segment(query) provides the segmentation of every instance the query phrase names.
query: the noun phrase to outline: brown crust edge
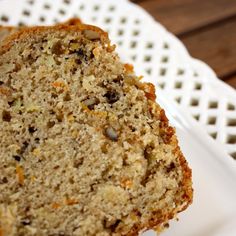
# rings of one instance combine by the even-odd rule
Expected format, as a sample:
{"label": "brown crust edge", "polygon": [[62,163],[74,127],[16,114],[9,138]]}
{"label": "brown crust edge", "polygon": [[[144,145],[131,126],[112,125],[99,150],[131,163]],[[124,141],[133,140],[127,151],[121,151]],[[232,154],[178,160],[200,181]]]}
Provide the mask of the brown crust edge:
{"label": "brown crust edge", "polygon": [[[160,216],[158,212],[153,212],[152,215],[147,223],[142,225],[136,223],[131,230],[125,235],[128,236],[136,236],[143,230],[148,230],[153,229],[159,232],[163,231],[165,229],[165,225],[168,221],[172,219],[179,213],[183,211],[192,203],[193,199],[192,176],[192,171],[188,165],[187,161],[184,156],[178,144],[176,133],[174,128],[169,125],[169,121],[165,114],[164,108],[160,110],[160,115],[159,119],[164,125],[163,129],[168,136],[168,144],[172,144],[175,147],[173,152],[177,157],[182,170],[183,178],[181,182],[181,186],[183,190],[184,194],[183,193],[181,200],[183,205],[178,206],[171,212],[164,214]],[[156,106],[157,104],[155,101],[156,97],[155,88],[153,84],[149,83],[145,83],[140,87],[145,93],[145,87],[149,88],[148,93],[147,99],[151,101],[151,103],[155,103]],[[170,134],[167,133],[171,130]]]}
{"label": "brown crust edge", "polygon": [[[1,44],[2,43],[9,37],[13,34],[21,30],[24,30],[28,28],[35,27],[33,26],[24,26],[20,27],[16,26],[6,26],[0,25],[0,31],[2,30],[6,30],[10,33],[5,37],[4,36],[2,40],[0,40]],[[67,20],[67,21],[55,24],[56,25],[58,26],[63,25],[67,25],[74,26],[78,25],[83,24],[80,18],[71,18]]]}
{"label": "brown crust edge", "polygon": [[77,31],[82,32],[88,30],[90,30],[96,32],[100,35],[100,40],[103,42],[108,44],[109,47],[110,43],[110,40],[109,42],[108,34],[100,28],[92,25],[82,24],[70,25],[60,24],[62,25],[48,26],[37,26],[26,28],[15,33],[14,33],[5,39],[3,44],[0,49],[0,54],[4,54],[6,52],[14,45],[16,41],[20,40],[34,37],[39,34],[45,32],[51,33],[54,31],[64,31],[69,32],[67,31],[79,32]]}
{"label": "brown crust edge", "polygon": [[16,28],[13,26],[6,26],[0,25],[0,30],[3,29],[9,30],[10,31]]}
{"label": "brown crust edge", "polygon": [[[158,212],[153,212],[151,217],[149,221],[145,224],[141,225],[134,225],[132,229],[126,234],[124,235],[129,236],[136,236],[143,230],[148,230],[153,229],[159,232],[163,231],[165,228],[165,224],[170,220],[174,218],[179,213],[183,211],[192,203],[193,199],[192,177],[192,171],[189,167],[187,161],[184,156],[178,144],[177,135],[176,137],[175,131],[171,138],[171,142],[170,143],[175,147],[174,152],[174,153],[177,157],[182,170],[183,178],[181,182],[181,186],[183,190],[184,194],[183,194],[181,199],[182,203],[182,205],[176,207],[173,211],[160,216]],[[164,130],[168,130],[168,128],[173,128],[169,125],[169,121],[165,115],[165,111],[161,108],[161,114],[165,117],[165,121],[167,125]],[[155,92],[155,90],[151,92]]]}
{"label": "brown crust edge", "polygon": [[[55,24],[58,25],[68,25],[73,26],[83,24],[82,20],[79,18],[71,18],[66,21],[61,23]],[[15,26],[8,26],[0,25],[0,30],[4,29],[5,30],[12,31],[10,30],[14,30],[19,27]],[[35,27],[33,26],[25,26],[18,29],[21,30],[22,30],[26,28]]]}

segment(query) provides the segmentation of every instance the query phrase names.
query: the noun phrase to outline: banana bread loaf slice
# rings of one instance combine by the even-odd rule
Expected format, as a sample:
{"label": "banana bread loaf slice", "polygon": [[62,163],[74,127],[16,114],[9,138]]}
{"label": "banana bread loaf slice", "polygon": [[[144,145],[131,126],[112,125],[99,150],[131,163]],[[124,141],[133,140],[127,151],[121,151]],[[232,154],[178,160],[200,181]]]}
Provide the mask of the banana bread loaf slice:
{"label": "banana bread loaf slice", "polygon": [[175,131],[169,124],[164,111],[155,101],[155,93],[153,84],[142,83],[134,73],[131,65],[122,63],[114,51],[115,47],[111,45],[106,33],[97,27],[82,24],[74,26],[37,27],[26,29],[14,34],[5,40],[0,50],[0,209],[0,236],[23,235],[98,235],[102,236],[117,235],[137,235],[142,230],[153,228],[158,231],[164,228],[168,221],[192,202],[192,190],[191,171],[178,145]]}

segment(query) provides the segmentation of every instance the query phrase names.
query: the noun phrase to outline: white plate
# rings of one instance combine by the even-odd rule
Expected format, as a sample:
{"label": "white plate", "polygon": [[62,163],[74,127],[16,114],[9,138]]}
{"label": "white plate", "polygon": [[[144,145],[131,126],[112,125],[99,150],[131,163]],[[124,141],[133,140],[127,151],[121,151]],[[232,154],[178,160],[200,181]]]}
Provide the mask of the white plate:
{"label": "white plate", "polygon": [[[8,16],[8,24],[16,24],[20,22],[26,22],[30,24],[42,24],[43,19],[47,25],[54,23],[54,19],[64,20],[76,14],[82,16],[82,20],[99,25],[110,31],[112,39],[117,43],[122,42],[118,49],[123,57],[130,61],[135,56],[134,63],[138,72],[147,76],[146,78],[155,84],[165,84],[164,93],[158,91],[158,100],[167,111],[172,124],[176,127],[181,148],[193,171],[194,202],[187,210],[179,214],[179,222],[172,220],[169,228],[162,236],[236,236],[236,162],[226,154],[226,147],[231,154],[236,150],[235,146],[227,144],[227,135],[235,134],[235,127],[227,127],[226,120],[235,118],[236,110],[227,110],[227,106],[236,104],[235,95],[233,91],[218,81],[210,69],[201,63],[190,58],[182,44],[157,23],[141,9],[125,0],[119,1],[105,0],[101,1],[97,0],[56,0],[52,1],[46,0],[0,0],[0,22],[2,16]],[[213,116],[217,118],[216,124],[201,126],[191,118],[190,115],[200,114],[200,122],[204,123],[209,117]],[[218,141],[226,144],[224,149],[221,145],[210,139],[203,127],[207,129],[208,133],[216,132]],[[212,101],[216,101],[219,109],[208,110],[208,106]],[[197,98],[200,106],[191,107],[188,102]],[[178,97],[182,98],[182,106],[177,107],[173,100]],[[201,86],[203,90],[192,90],[196,84]],[[161,76],[158,73],[165,68],[166,74]],[[184,74],[175,74],[181,68]],[[151,75],[149,79],[147,71],[151,68]],[[182,88],[174,88],[181,83]],[[152,231],[143,235],[153,235]],[[152,49],[146,48],[151,43]],[[161,62],[162,58],[169,62]],[[217,90],[221,92],[215,96]],[[168,48],[162,47],[168,44]],[[50,8],[44,7],[48,5]]]}

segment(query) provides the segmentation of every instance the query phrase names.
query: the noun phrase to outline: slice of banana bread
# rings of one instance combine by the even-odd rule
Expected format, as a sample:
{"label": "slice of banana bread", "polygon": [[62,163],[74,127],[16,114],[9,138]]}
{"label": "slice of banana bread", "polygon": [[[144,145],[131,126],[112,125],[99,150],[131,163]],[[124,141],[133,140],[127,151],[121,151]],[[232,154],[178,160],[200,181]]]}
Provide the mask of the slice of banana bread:
{"label": "slice of banana bread", "polygon": [[164,228],[168,221],[192,202],[192,191],[191,172],[180,150],[174,130],[169,124],[164,111],[155,101],[155,93],[153,84],[142,83],[134,73],[131,65],[121,63],[105,32],[96,27],[81,24],[76,26],[37,27],[26,29],[8,37],[0,49],[0,208],[0,236],[23,235],[98,235],[102,236],[117,235],[137,235],[142,230],[153,228],[158,231]]}

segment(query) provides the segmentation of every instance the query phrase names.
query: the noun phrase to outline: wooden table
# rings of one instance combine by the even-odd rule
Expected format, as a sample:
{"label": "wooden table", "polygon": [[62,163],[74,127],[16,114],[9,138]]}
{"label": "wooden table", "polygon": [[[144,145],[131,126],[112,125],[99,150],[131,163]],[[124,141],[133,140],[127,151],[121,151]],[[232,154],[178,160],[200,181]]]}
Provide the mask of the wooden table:
{"label": "wooden table", "polygon": [[165,26],[168,30],[176,35],[185,45],[192,56],[206,62],[217,74],[219,78],[236,89],[236,0],[132,0],[145,9],[158,21]]}

